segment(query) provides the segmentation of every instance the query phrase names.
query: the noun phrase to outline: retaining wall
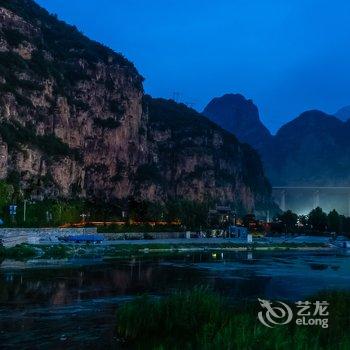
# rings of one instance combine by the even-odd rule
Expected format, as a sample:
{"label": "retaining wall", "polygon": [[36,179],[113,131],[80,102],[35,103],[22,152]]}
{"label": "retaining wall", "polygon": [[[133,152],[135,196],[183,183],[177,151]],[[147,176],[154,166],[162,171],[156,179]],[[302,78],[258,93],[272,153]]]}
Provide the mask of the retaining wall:
{"label": "retaining wall", "polygon": [[37,244],[41,241],[51,242],[57,242],[57,238],[63,236],[85,234],[96,234],[97,230],[96,228],[0,228],[0,242],[6,247],[11,247],[23,243]]}

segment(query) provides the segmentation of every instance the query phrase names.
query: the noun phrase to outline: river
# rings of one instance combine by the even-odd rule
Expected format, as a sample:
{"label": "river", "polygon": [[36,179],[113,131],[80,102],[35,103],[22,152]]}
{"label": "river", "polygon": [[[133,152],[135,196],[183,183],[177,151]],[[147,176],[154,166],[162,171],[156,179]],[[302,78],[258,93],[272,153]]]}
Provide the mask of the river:
{"label": "river", "polygon": [[112,346],[118,348],[118,340],[114,332],[115,318],[118,305],[132,299],[137,295],[146,293],[152,296],[163,296],[179,289],[187,289],[197,285],[208,286],[229,298],[233,303],[247,299],[255,301],[258,297],[276,300],[302,300],[319,291],[327,289],[335,290],[350,289],[350,255],[343,251],[331,250],[316,250],[314,251],[297,251],[186,253],[165,258],[146,256],[142,258],[113,261],[91,260],[70,261],[58,266],[38,266],[19,262],[3,261],[0,268],[0,340],[1,348],[16,349],[34,348],[39,349],[64,349],[85,347],[104,348]]}

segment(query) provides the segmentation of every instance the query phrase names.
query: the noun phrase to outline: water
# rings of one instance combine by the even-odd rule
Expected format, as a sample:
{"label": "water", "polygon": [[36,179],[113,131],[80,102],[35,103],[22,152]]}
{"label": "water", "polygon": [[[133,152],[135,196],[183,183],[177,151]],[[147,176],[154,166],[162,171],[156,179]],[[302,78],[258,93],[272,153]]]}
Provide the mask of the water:
{"label": "water", "polygon": [[52,266],[28,268],[29,264],[4,261],[0,269],[0,348],[20,349],[52,349],[120,347],[114,331],[116,313],[118,305],[144,293],[156,296],[166,295],[177,289],[191,288],[196,285],[207,285],[236,302],[246,299],[254,300],[258,297],[272,299],[302,300],[321,290],[330,289],[350,289],[350,255],[340,251],[281,251],[279,252],[240,252],[180,254],[169,258],[147,258],[105,262],[101,261],[73,261],[65,267]]}

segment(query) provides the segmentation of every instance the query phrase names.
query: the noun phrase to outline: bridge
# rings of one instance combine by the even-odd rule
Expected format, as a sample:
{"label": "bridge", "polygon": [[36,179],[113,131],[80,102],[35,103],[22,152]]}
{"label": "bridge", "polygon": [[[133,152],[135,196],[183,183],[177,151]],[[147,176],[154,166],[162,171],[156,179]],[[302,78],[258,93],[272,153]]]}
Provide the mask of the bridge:
{"label": "bridge", "polygon": [[[345,197],[346,203],[346,212],[344,212],[345,215],[350,216],[350,187],[346,186],[276,186],[272,188],[274,197],[276,202],[280,207],[283,211],[291,209],[289,204],[287,201],[288,195],[299,194],[303,194],[309,197],[312,196],[312,209],[320,206],[321,208],[320,201],[320,195],[326,195],[341,196]],[[343,211],[336,208],[339,212]]]}

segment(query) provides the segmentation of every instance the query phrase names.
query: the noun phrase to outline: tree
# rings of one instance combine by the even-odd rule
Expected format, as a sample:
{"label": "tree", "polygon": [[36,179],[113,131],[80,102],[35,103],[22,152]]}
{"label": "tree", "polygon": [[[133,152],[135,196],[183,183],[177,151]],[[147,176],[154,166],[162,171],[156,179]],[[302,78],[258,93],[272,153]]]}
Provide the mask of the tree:
{"label": "tree", "polygon": [[9,184],[4,181],[0,181],[0,210],[4,209],[5,206],[9,205],[11,200],[14,193],[14,189],[12,185]]}
{"label": "tree", "polygon": [[349,238],[350,234],[350,217],[344,217],[343,215],[342,220],[342,232],[344,232]]}
{"label": "tree", "polygon": [[332,232],[336,232],[336,233],[340,232],[341,228],[341,217],[335,209],[333,209],[333,210],[329,212],[327,220],[329,230]]}
{"label": "tree", "polygon": [[299,218],[299,222],[301,226],[306,227],[308,226],[308,219],[307,215],[300,215]]}
{"label": "tree", "polygon": [[288,210],[277,216],[278,219],[284,226],[286,230],[291,232],[295,230],[296,224],[297,224],[298,216],[297,214],[292,212],[291,210]]}
{"label": "tree", "polygon": [[323,210],[319,207],[317,207],[310,212],[308,216],[308,222],[311,227],[313,231],[322,232],[326,231],[327,225],[327,214],[323,212]]}
{"label": "tree", "polygon": [[180,220],[180,221],[187,229],[194,230],[207,225],[207,222],[209,207],[208,203],[204,203],[191,201],[187,200],[171,200],[166,205],[166,217],[168,221]]}

